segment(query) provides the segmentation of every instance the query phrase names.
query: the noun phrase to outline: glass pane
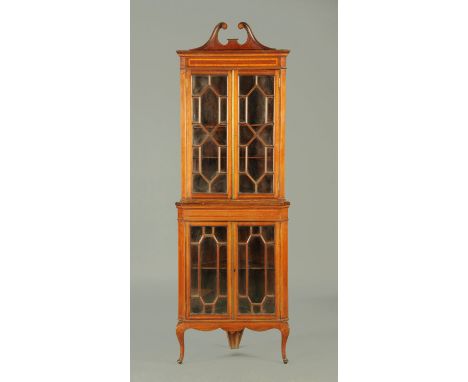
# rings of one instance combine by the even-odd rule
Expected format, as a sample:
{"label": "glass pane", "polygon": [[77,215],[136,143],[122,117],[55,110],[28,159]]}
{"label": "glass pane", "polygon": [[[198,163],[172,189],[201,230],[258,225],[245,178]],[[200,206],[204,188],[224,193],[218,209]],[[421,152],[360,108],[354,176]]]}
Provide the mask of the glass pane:
{"label": "glass pane", "polygon": [[274,193],[274,170],[273,166],[274,158],[274,76],[264,76],[246,75],[239,77],[239,192],[246,194],[254,193],[269,194]]}
{"label": "glass pane", "polygon": [[272,76],[258,76],[258,80],[257,81],[259,86],[266,95],[273,95],[274,93],[274,77]]}
{"label": "glass pane", "polygon": [[239,76],[239,94],[242,95],[247,95],[253,88],[255,84],[255,77],[257,76]]}
{"label": "glass pane", "polygon": [[202,90],[207,86],[208,82],[208,76],[193,76],[192,79],[192,94],[195,95],[200,95]]}
{"label": "glass pane", "polygon": [[192,80],[192,102],[193,106],[192,143],[193,148],[192,193],[227,193],[227,75],[193,75]]}
{"label": "glass pane", "polygon": [[275,278],[274,251],[275,247],[274,232],[274,225],[269,226],[238,226],[238,314],[275,314]]}
{"label": "glass pane", "polygon": [[190,231],[190,310],[192,314],[227,314],[227,226],[191,226]]}
{"label": "glass pane", "polygon": [[218,95],[223,96],[227,96],[227,76],[223,75],[225,76],[209,76],[211,77],[211,81],[210,82],[212,87]]}

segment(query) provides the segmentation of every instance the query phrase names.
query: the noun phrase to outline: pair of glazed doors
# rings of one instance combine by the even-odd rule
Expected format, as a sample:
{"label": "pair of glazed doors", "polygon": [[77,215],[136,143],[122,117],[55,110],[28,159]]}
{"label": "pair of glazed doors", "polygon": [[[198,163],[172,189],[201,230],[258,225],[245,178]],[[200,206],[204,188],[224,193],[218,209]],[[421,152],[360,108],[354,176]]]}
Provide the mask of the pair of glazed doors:
{"label": "pair of glazed doors", "polygon": [[183,186],[184,199],[199,198],[236,199],[280,198],[284,197],[282,167],[283,169],[283,131],[281,85],[284,80],[284,70],[242,70],[198,71],[194,69],[186,71],[182,77],[184,90],[185,114],[183,115],[185,130],[183,137],[183,152],[185,159]]}
{"label": "pair of glazed doors", "polygon": [[278,271],[282,268],[281,249],[282,235],[286,236],[287,222],[185,222],[187,282],[186,305],[189,318],[244,319],[255,317],[255,319],[269,319],[280,318],[282,312],[279,292],[286,280],[281,280],[283,273]]}

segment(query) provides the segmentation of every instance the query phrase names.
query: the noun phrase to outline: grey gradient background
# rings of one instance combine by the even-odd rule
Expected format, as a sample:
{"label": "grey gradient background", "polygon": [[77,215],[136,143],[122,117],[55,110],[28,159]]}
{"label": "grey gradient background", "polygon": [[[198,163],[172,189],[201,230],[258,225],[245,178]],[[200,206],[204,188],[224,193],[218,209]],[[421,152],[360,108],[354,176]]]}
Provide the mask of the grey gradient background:
{"label": "grey gradient background", "polygon": [[[233,1],[183,0],[164,1],[132,0],[131,5],[131,378],[133,382],[176,381],[337,381],[337,2],[333,0],[292,1],[240,0]],[[231,37],[245,39],[245,32],[237,30],[236,24],[241,20],[249,23],[259,41],[270,47],[289,49],[287,81],[286,148],[286,196],[291,201],[289,235],[289,264],[290,334],[287,351],[290,362],[286,366],[280,361],[280,333],[276,330],[259,333],[246,330],[239,350],[230,350],[223,331],[201,332],[190,330],[185,333],[186,351],[184,365],[176,364],[179,348],[175,333],[177,318],[177,232],[175,203],[180,196],[179,62],[175,50],[200,46],[207,40],[215,24],[221,21],[228,22],[229,29],[220,33],[221,40]]]}

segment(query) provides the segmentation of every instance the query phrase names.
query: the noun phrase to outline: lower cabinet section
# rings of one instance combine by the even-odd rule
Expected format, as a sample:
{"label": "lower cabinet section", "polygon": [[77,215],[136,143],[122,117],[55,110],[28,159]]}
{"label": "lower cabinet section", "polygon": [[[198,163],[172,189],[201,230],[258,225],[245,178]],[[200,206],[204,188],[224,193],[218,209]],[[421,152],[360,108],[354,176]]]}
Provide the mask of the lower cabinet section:
{"label": "lower cabinet section", "polygon": [[[259,331],[275,329],[281,332],[281,351],[283,362],[287,363],[286,352],[286,342],[289,334],[288,313],[288,282],[287,278],[288,236],[288,227],[287,216],[281,206],[268,209],[264,206],[265,214],[255,213],[256,218],[244,221],[241,210],[221,210],[218,220],[212,220],[211,213],[194,220],[193,213],[202,215],[203,208],[211,208],[211,205],[181,206],[179,212],[179,311],[176,332],[180,345],[180,364],[184,356],[184,334],[187,329],[194,329],[203,331],[220,329],[226,332],[229,346],[233,349],[239,348],[245,329]],[[252,207],[260,210],[258,203]]]}
{"label": "lower cabinet section", "polygon": [[186,223],[186,234],[187,250],[185,258],[188,271],[186,275],[188,290],[186,302],[190,317],[209,317],[230,318],[255,316],[256,319],[278,317],[278,304],[277,300],[279,259],[280,249],[279,240],[280,223],[248,223],[228,222],[212,224],[194,223]]}

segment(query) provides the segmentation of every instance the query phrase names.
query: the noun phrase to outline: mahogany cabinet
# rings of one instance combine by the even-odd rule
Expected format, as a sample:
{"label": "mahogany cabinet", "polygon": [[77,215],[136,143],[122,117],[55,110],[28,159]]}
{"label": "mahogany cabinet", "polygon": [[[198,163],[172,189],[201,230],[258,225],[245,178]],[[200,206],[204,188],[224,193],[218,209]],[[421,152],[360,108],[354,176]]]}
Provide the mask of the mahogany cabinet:
{"label": "mahogany cabinet", "polygon": [[180,58],[181,143],[181,167],[182,183],[181,200],[176,203],[178,211],[178,321],[176,332],[180,345],[180,356],[177,362],[182,363],[184,356],[184,333],[186,329],[209,330],[221,329],[226,331],[230,348],[237,349],[245,328],[258,331],[277,329],[281,332],[281,348],[283,361],[287,364],[286,343],[289,334],[288,315],[288,212],[289,202],[285,200],[284,175],[286,60],[289,51],[269,48],[259,43],[246,23],[240,22],[237,28],[246,30],[247,38],[243,45],[233,38],[223,45],[218,39],[219,30],[228,28],[224,22],[215,27],[209,40],[202,47],[177,52]]}

